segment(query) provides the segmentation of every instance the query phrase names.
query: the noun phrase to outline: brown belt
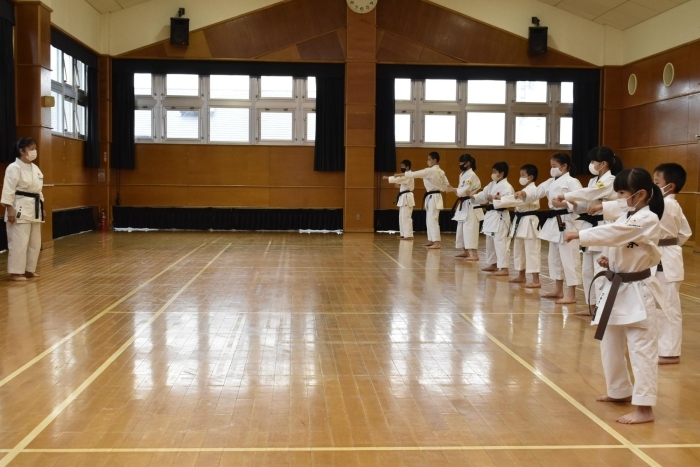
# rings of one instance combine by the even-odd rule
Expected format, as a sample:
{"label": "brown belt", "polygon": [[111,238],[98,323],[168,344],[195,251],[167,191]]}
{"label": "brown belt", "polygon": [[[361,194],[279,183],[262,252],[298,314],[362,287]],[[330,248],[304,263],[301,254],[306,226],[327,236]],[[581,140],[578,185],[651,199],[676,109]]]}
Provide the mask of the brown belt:
{"label": "brown belt", "polygon": [[668,238],[666,239],[660,239],[658,243],[658,246],[663,246],[661,247],[670,246],[674,246],[678,245],[678,239],[676,238]]}
{"label": "brown belt", "polygon": [[[613,283],[608,292],[602,312],[595,335],[595,339],[602,340],[609,320],[612,309],[616,299],[619,288],[621,283],[625,283],[641,281],[651,277],[651,270],[647,269],[643,271],[631,273],[616,273],[609,270],[601,272],[595,275],[591,283],[591,287],[597,278],[603,276]],[[594,305],[589,305],[592,316],[593,321],[598,310]],[[590,289],[589,287],[589,297],[590,295]]]}

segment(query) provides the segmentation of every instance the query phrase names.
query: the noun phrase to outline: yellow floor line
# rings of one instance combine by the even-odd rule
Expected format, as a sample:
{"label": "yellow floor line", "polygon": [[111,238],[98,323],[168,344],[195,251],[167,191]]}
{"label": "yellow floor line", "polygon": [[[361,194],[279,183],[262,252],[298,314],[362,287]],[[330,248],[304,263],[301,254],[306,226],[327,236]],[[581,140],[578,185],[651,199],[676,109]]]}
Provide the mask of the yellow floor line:
{"label": "yellow floor line", "polygon": [[0,381],[0,388],[31,367],[48,355],[71,339],[86,328],[104,316],[117,306],[122,303],[150,283],[179,263],[191,255],[207,243],[203,243],[195,248],[143,283],[135,288],[88,321],[79,327],[59,341],[10,374]]}
{"label": "yellow floor line", "polygon": [[605,431],[616,439],[646,463],[651,466],[661,466],[657,462],[650,457],[626,438],[611,427],[596,415],[577,401],[571,396],[550,380],[539,371],[528,363],[499,340],[488,332],[484,327],[477,324],[468,316],[462,312],[461,316],[476,328],[482,332],[493,342],[552,389]]}
{"label": "yellow floor line", "polygon": [[93,382],[124,352],[128,349],[143,331],[149,328],[151,324],[207,269],[232,245],[229,243],[210,261],[194,276],[183,286],[146,322],[137,330],[131,338],[127,341],[115,352],[76,389],[62,402],[38,425],[13,448],[9,452],[6,456],[0,459],[0,467],[5,467],[11,462],[51,423]]}
{"label": "yellow floor line", "polygon": [[407,269],[406,267],[402,265],[384,250],[381,248],[375,243],[373,243],[374,246],[385,255],[400,267],[403,269]]}

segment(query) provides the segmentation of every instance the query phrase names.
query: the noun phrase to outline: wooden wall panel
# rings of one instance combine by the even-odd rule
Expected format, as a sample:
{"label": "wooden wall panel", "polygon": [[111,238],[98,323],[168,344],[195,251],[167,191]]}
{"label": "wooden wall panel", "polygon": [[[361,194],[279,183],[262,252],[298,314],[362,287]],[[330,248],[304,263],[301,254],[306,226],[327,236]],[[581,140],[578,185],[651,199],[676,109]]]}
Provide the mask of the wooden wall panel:
{"label": "wooden wall panel", "polygon": [[270,187],[269,192],[269,205],[282,208],[296,208],[300,207],[311,208],[344,208],[344,189],[342,185],[334,188],[330,187]]}
{"label": "wooden wall panel", "polygon": [[269,189],[266,187],[234,187],[222,186],[218,187],[214,186],[189,186],[186,188],[187,196],[187,202],[186,206],[195,207],[205,206],[234,207],[269,207]]}
{"label": "wooden wall panel", "polygon": [[313,170],[314,162],[314,147],[297,146],[296,147],[272,148],[269,157],[269,183],[270,187],[305,187],[326,188],[331,187],[340,188],[344,187],[344,172],[322,172]]}
{"label": "wooden wall panel", "polygon": [[358,62],[346,65],[346,104],[360,104],[375,105],[375,100],[376,86],[375,82],[376,72],[376,64],[367,62]]}
{"label": "wooden wall panel", "polygon": [[688,97],[684,96],[649,104],[650,110],[650,120],[652,123],[649,127],[649,145],[655,146],[684,143],[688,142],[688,120],[689,116],[688,109]]}
{"label": "wooden wall panel", "polygon": [[[346,168],[345,187],[361,187],[365,188],[374,186],[374,148],[370,146],[365,147],[350,147],[346,148]],[[367,170],[368,166],[372,170]]]}
{"label": "wooden wall panel", "polygon": [[602,112],[602,136],[601,140],[603,145],[613,148],[617,148],[621,147],[621,119],[622,111],[618,109],[607,109]]}
{"label": "wooden wall panel", "polygon": [[341,35],[338,30],[300,43],[295,47],[298,49],[299,59],[308,60],[323,60],[330,61],[334,60],[341,61],[345,60],[345,52],[340,39]]}
{"label": "wooden wall panel", "polygon": [[126,206],[165,206],[169,207],[182,206],[188,206],[190,201],[186,187],[176,187],[165,185],[134,185],[122,184],[119,191],[121,199],[121,205]]}
{"label": "wooden wall panel", "polygon": [[135,151],[136,170],[120,170],[121,181],[123,185],[133,184],[150,185],[169,185],[178,184],[183,185],[187,184],[188,152],[191,148],[187,145],[153,144],[137,144]]}
{"label": "wooden wall panel", "polygon": [[[344,230],[348,232],[374,232],[374,222],[375,190],[372,188],[351,188],[345,187],[344,217]],[[358,220],[357,216],[361,217]]]}
{"label": "wooden wall panel", "polygon": [[261,146],[241,146],[234,149],[229,146],[214,145],[200,146],[189,145],[187,153],[187,160],[186,183],[190,185],[236,185],[267,186],[269,182],[269,147]]}

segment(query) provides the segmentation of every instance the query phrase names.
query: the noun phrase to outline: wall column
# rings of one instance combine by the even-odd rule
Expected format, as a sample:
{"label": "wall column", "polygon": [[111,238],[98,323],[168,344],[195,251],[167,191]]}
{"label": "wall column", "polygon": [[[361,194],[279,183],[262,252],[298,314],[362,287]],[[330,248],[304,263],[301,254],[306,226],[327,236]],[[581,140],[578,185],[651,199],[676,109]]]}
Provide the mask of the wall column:
{"label": "wall column", "polygon": [[376,9],[366,14],[358,14],[348,9],[347,16],[347,50],[345,95],[346,95],[345,135],[346,143],[344,225],[344,232],[374,232],[374,209],[375,177],[374,168],[376,89]]}
{"label": "wall column", "polygon": [[98,86],[99,108],[99,129],[100,151],[100,169],[105,170],[105,183],[98,183],[97,203],[100,209],[105,209],[107,225],[111,227],[113,201],[111,198],[111,182],[112,182],[110,165],[111,155],[112,129],[112,117],[111,113],[112,105],[111,77],[111,59],[108,55],[99,56],[98,67]]}
{"label": "wall column", "polygon": [[51,9],[39,2],[19,2],[15,4],[16,20],[15,33],[16,69],[17,123],[17,137],[31,137],[36,140],[38,156],[35,162],[44,174],[44,187],[43,192],[45,199],[46,222],[42,226],[42,249],[53,247],[52,217],[53,185],[53,164],[51,138],[51,108],[41,106],[41,96],[51,96],[51,62],[50,55],[51,33]]}

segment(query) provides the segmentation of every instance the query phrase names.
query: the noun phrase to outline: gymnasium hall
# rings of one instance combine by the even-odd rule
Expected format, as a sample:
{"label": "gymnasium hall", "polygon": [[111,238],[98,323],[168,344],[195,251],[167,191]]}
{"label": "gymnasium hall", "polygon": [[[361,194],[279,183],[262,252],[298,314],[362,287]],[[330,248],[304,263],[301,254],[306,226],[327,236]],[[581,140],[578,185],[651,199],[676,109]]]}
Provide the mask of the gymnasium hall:
{"label": "gymnasium hall", "polygon": [[[0,236],[0,466],[78,467],[117,466],[700,466],[700,245],[695,238],[700,221],[700,0],[0,0],[0,168],[3,178]],[[643,320],[621,323],[617,314],[637,310],[622,294],[638,287]],[[676,313],[675,351],[663,351],[662,326],[670,326]],[[612,197],[577,203],[570,196],[606,188]],[[530,244],[518,237],[520,222],[531,222]],[[620,259],[637,252],[636,267],[620,270]],[[649,234],[637,234],[635,219],[651,219]],[[674,211],[677,230],[664,235],[663,224]],[[636,235],[614,244],[614,228]],[[558,239],[544,238],[545,223],[550,223]],[[552,191],[560,178],[575,187]],[[608,217],[610,205],[629,212]],[[474,243],[461,239],[470,224]],[[614,363],[607,346],[617,345]]]}

